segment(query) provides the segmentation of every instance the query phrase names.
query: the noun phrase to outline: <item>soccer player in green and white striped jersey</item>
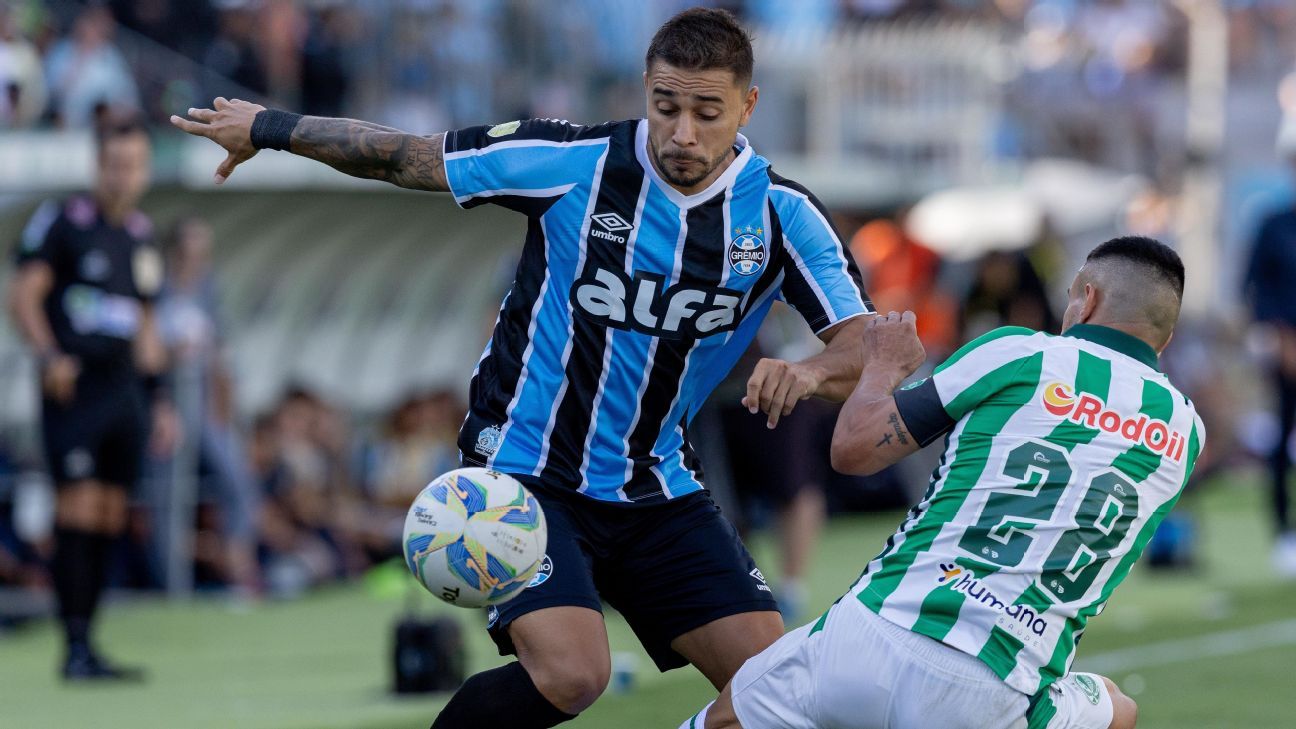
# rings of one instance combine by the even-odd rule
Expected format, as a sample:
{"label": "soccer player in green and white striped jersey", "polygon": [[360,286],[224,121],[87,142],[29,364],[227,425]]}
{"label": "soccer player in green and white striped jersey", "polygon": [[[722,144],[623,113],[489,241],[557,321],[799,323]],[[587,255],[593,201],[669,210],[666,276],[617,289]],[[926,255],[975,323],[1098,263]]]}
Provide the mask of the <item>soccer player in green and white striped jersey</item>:
{"label": "soccer player in green and white striped jersey", "polygon": [[1090,618],[1100,613],[1182,491],[1203,444],[1204,428],[1192,405],[1157,368],[1157,355],[1168,343],[1178,316],[1184,283],[1183,263],[1171,249],[1151,239],[1125,236],[1094,248],[1072,284],[1060,337],[1013,326],[994,330],[963,347],[926,379],[896,390],[924,359],[909,312],[874,318],[865,333],[866,370],[838,420],[831,451],[835,469],[872,474],[944,435],[945,452],[925,494],[847,594],[816,622],[792,632],[744,665],[715,702],[684,725],[703,729],[919,728],[1126,729],[1134,726],[1137,707],[1106,678],[1070,671],[1078,640]]}

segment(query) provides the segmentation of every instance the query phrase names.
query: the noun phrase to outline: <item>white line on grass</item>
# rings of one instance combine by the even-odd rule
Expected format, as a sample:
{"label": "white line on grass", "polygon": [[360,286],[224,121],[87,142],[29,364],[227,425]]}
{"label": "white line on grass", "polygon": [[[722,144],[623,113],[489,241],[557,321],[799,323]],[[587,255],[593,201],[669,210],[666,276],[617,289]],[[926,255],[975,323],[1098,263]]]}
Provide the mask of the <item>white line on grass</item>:
{"label": "white line on grass", "polygon": [[1181,639],[1170,640],[1096,654],[1079,661],[1083,670],[1099,673],[1113,673],[1132,669],[1175,664],[1205,658],[1243,654],[1259,649],[1296,643],[1296,619],[1289,619],[1245,628],[1230,630]]}

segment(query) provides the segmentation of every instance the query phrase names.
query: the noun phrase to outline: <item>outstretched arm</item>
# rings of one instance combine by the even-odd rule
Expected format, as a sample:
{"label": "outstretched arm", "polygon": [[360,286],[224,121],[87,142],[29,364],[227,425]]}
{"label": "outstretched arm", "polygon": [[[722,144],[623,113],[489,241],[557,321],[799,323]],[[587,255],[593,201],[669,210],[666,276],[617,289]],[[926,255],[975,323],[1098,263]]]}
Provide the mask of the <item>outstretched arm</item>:
{"label": "outstretched arm", "polygon": [[[293,128],[287,150],[294,154],[319,161],[351,176],[382,180],[408,189],[448,191],[443,154],[444,134],[421,136],[367,122],[349,119],[302,116]],[[218,97],[210,109],[189,109],[189,120],[173,115],[170,122],[187,133],[212,139],[228,152],[227,156],[216,171],[216,184],[222,184],[238,165],[255,155],[259,149],[253,145],[252,129],[258,113],[276,114],[257,104]]]}

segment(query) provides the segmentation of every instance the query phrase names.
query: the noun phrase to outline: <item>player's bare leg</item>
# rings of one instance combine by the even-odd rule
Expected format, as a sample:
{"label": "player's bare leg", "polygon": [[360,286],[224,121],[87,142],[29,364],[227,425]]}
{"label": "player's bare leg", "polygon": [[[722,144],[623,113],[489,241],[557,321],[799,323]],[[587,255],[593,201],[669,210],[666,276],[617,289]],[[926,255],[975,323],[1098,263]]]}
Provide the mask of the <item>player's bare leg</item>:
{"label": "player's bare leg", "polygon": [[778,514],[779,534],[783,559],[780,590],[780,606],[788,621],[800,621],[808,599],[804,579],[812,555],[821,535],[826,515],[826,502],[822,488],[818,484],[810,483],[805,485]]}
{"label": "player's bare leg", "polygon": [[542,695],[557,708],[568,714],[576,715],[593,704],[606,688],[610,677],[610,651],[603,616],[597,611],[582,607],[561,606],[534,611],[518,618],[509,626],[509,634],[516,648],[519,659]]}
{"label": "player's bare leg", "polygon": [[1111,697],[1113,706],[1113,719],[1108,729],[1135,729],[1137,716],[1137,704],[1133,699],[1121,692],[1114,682],[1105,677],[1101,677]]}
{"label": "player's bare leg", "polygon": [[744,662],[778,640],[785,633],[782,618],[777,611],[757,611],[726,616],[683,634],[672,641],[671,648],[687,659],[719,690],[725,687]]}

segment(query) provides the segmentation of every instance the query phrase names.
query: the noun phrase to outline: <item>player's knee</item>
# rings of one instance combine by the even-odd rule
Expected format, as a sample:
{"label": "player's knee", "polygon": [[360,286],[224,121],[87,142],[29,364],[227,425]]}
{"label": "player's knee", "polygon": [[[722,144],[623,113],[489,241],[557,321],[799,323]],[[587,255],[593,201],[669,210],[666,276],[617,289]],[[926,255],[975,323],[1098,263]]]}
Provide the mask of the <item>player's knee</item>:
{"label": "player's knee", "polygon": [[577,715],[594,703],[607,687],[610,676],[610,664],[595,662],[587,663],[554,661],[543,663],[528,669],[538,690],[555,707],[568,714]]}
{"label": "player's knee", "polygon": [[60,527],[89,531],[99,531],[104,507],[103,489],[94,481],[79,481],[64,486],[58,493],[56,504],[56,521]]}
{"label": "player's knee", "polygon": [[1135,729],[1138,711],[1136,702],[1131,698],[1123,693],[1111,680],[1103,677],[1103,681],[1111,697],[1113,705],[1113,719],[1108,729]]}

